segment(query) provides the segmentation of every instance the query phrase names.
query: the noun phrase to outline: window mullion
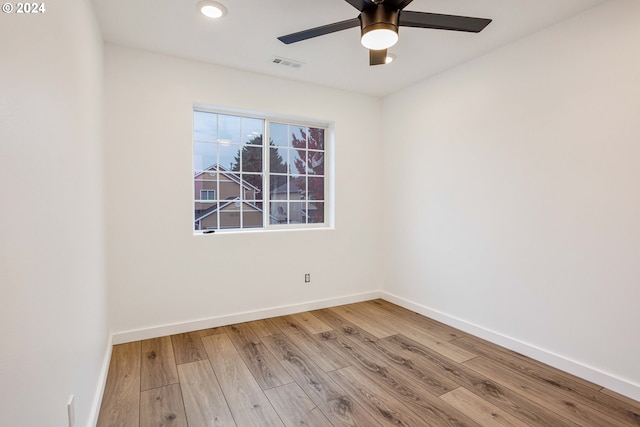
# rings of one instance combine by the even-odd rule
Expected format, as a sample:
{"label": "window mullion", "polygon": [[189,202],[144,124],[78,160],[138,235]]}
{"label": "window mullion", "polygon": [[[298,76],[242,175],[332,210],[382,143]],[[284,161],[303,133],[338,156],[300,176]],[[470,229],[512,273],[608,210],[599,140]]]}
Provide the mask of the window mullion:
{"label": "window mullion", "polygon": [[263,167],[262,171],[263,179],[263,189],[262,193],[263,203],[263,226],[265,229],[270,228],[269,214],[270,210],[270,143],[270,131],[269,126],[270,122],[266,119],[264,120],[263,135],[264,135],[263,142]]}
{"label": "window mullion", "polygon": [[244,137],[244,119],[241,118],[240,131],[240,144],[239,148],[240,168],[238,172],[238,176],[240,181],[239,187],[239,203],[238,208],[239,222],[239,226],[242,231],[243,226],[244,190],[245,177],[244,152],[246,146],[243,139]]}
{"label": "window mullion", "polygon": [[217,139],[219,136],[219,115],[216,115],[216,162],[215,166],[217,195],[216,196],[217,199],[216,204],[216,226],[217,230],[221,230],[221,221],[220,208],[221,204],[220,197],[221,192],[220,187],[220,147],[217,141]]}

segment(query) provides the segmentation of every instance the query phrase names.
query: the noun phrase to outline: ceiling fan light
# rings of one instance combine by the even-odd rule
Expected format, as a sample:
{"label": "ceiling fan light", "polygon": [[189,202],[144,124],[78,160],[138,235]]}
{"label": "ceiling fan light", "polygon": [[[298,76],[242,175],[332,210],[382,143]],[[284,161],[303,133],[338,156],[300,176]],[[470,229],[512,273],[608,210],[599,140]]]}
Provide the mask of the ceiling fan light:
{"label": "ceiling fan light", "polygon": [[204,0],[197,3],[197,9],[204,15],[210,18],[218,19],[227,14],[227,10],[222,4],[212,1]]}
{"label": "ceiling fan light", "polygon": [[385,28],[375,28],[377,29],[363,30],[361,40],[361,44],[368,49],[377,50],[386,49],[396,44],[398,40],[398,34],[395,29]]}
{"label": "ceiling fan light", "polygon": [[396,59],[396,55],[391,53],[388,53],[385,59],[385,64],[389,64],[395,60]]}

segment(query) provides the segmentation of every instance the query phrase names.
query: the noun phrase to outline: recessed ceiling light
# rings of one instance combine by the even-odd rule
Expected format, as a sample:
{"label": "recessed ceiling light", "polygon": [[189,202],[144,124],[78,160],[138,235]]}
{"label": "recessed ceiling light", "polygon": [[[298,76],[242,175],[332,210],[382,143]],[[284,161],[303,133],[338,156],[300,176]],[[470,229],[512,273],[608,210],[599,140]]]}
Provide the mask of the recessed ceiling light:
{"label": "recessed ceiling light", "polygon": [[389,64],[395,60],[396,59],[396,55],[391,53],[388,53],[385,59],[385,64]]}
{"label": "recessed ceiling light", "polygon": [[210,18],[219,18],[227,14],[227,9],[221,4],[214,1],[204,0],[197,3],[197,9],[204,15]]}

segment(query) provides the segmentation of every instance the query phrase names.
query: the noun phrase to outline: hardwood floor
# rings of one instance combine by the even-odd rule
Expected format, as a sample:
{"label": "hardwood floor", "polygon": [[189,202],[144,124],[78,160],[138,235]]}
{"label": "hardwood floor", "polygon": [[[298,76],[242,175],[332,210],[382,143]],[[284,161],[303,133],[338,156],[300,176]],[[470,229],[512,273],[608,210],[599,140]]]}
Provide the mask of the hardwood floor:
{"label": "hardwood floor", "polygon": [[97,427],[117,426],[200,427],[208,426],[266,427],[275,426],[437,426],[595,426],[640,426],[640,403],[611,391],[382,300],[366,302],[130,343],[114,346]]}

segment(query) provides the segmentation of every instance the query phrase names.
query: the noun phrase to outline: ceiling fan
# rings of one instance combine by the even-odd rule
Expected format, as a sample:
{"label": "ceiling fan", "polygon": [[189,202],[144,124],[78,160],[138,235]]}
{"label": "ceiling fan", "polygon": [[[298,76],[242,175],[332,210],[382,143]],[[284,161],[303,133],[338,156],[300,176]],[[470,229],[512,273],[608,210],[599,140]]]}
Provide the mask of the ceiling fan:
{"label": "ceiling fan", "polygon": [[361,42],[370,52],[370,65],[378,65],[386,63],[387,49],[395,44],[398,40],[398,30],[400,26],[472,32],[480,32],[490,23],[491,19],[439,14],[404,10],[413,0],[345,0],[361,12],[359,16],[355,18],[309,29],[279,37],[277,38],[284,43],[289,44],[347,29],[360,26],[361,30]]}

